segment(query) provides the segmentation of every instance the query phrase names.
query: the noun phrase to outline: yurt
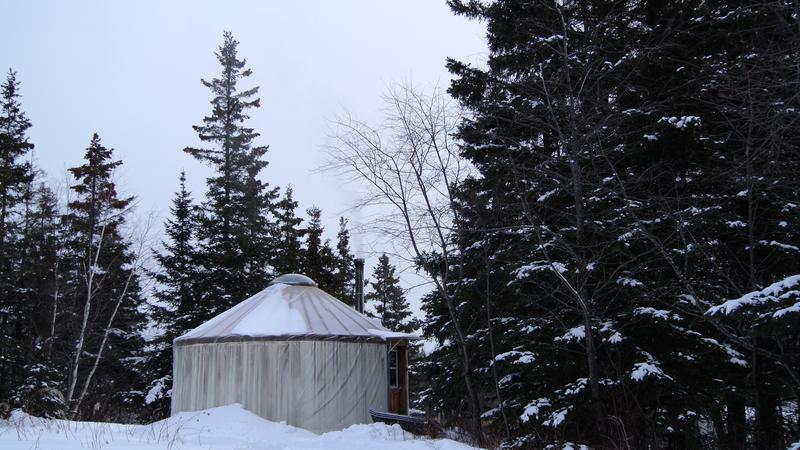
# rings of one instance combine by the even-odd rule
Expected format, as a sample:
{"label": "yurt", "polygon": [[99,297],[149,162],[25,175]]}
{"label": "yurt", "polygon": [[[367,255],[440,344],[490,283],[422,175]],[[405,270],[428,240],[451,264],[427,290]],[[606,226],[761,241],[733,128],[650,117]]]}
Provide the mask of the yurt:
{"label": "yurt", "polygon": [[263,290],[180,337],[174,340],[174,363],[172,399],[172,413],[205,409],[235,403],[268,420],[281,421],[318,433],[345,428],[353,424],[370,422],[369,409],[406,414],[408,404],[406,347],[409,340],[417,336],[400,333],[394,333],[320,289],[313,280],[303,275],[289,274],[278,277]]}

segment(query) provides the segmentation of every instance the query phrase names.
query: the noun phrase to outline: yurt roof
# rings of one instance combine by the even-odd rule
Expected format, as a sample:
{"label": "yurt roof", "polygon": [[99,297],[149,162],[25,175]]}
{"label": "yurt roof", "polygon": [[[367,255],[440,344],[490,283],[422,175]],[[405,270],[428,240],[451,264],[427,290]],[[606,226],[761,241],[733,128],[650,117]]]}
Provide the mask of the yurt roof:
{"label": "yurt roof", "polygon": [[305,275],[287,274],[278,277],[263,290],[174,340],[177,345],[186,345],[195,343],[255,340],[330,340],[380,342],[390,339],[419,339],[416,335],[393,332],[318,288],[316,283]]}

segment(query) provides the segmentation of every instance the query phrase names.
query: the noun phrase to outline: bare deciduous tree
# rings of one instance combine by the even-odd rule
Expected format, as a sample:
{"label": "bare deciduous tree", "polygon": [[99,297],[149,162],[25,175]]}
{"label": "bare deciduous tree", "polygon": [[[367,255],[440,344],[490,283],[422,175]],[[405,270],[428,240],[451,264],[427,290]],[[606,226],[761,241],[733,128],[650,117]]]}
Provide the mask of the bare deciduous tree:
{"label": "bare deciduous tree", "polygon": [[[134,278],[139,279],[147,273],[146,269],[152,254],[149,250],[152,244],[150,240],[152,229],[153,217],[149,216],[139,229],[132,229],[132,242],[135,246],[131,263],[126,269],[128,273],[121,290],[115,301],[112,311],[102,331],[102,338],[94,355],[92,366],[83,383],[80,393],[73,401],[71,415],[74,420],[77,416],[81,405],[90,387],[93,378],[107,345],[109,337],[113,330],[116,317],[121,305],[127,300],[129,289]],[[69,399],[73,400],[71,396],[74,392],[70,391]],[[101,250],[98,243],[98,252]],[[74,389],[72,381],[70,385]],[[78,371],[74,368],[73,373]],[[92,299],[88,298],[87,303]]]}
{"label": "bare deciduous tree", "polygon": [[348,116],[335,121],[335,130],[331,137],[329,169],[366,183],[368,193],[359,206],[376,206],[381,208],[381,218],[373,223],[374,228],[407,244],[408,256],[422,268],[445,303],[452,323],[461,361],[461,373],[470,404],[473,429],[479,442],[483,442],[479,396],[473,379],[470,351],[460,319],[457,299],[462,288],[459,259],[461,252],[453,238],[457,212],[454,188],[470,170],[459,157],[453,135],[460,116],[459,112],[444,93],[435,88],[430,94],[423,93],[406,84],[392,86],[385,96],[384,122],[376,127]]}

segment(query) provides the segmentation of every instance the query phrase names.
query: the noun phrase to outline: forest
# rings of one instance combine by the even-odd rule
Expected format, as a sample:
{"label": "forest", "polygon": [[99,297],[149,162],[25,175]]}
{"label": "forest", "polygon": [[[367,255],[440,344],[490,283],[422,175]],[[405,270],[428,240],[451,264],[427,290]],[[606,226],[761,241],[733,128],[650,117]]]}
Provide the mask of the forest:
{"label": "forest", "polygon": [[[577,448],[612,449],[800,449],[800,12],[800,3],[787,1],[652,1],[448,0],[453,15],[486,24],[487,59],[479,65],[447,58],[452,81],[443,89],[396,83],[387,88],[381,122],[345,115],[333,120],[323,175],[359,182],[364,193],[356,208],[380,211],[366,227],[387,242],[366,286],[368,309],[390,329],[418,333],[435,345],[431,351],[416,350],[411,361],[412,407],[481,447],[511,449]],[[248,112],[261,107],[258,70],[249,68],[232,32],[225,32],[217,51],[218,73],[199,75],[209,94],[209,111],[198,111],[194,129],[200,146],[173,150],[206,164],[213,171],[201,196],[187,191],[187,173],[176,174],[172,206],[162,225],[136,212],[134,192],[122,192],[112,145],[88,129],[83,164],[69,169],[70,185],[59,191],[32,162],[22,80],[10,69],[2,86],[0,113],[0,415],[18,407],[35,416],[142,424],[169,416],[173,339],[259,291],[280,273],[303,272],[344,303],[354,304],[354,261],[348,217],[340,218],[335,243],[325,237],[320,209],[308,204],[304,219],[290,187],[271,186],[262,175],[270,153]],[[406,261],[426,280],[421,317],[413,315],[399,273]]]}

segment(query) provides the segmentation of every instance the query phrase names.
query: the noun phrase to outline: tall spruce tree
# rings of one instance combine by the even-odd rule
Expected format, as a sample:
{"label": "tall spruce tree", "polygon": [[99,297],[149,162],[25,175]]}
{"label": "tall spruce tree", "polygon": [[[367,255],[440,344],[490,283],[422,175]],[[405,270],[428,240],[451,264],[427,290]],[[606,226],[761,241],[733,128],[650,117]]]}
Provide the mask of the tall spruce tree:
{"label": "tall spruce tree", "polygon": [[303,273],[311,278],[317,283],[319,287],[327,292],[331,292],[336,284],[334,271],[335,269],[335,259],[333,251],[328,240],[324,240],[324,228],[321,221],[321,210],[315,206],[307,210],[308,218],[308,225],[305,231],[306,237],[302,263]]}
{"label": "tall spruce tree", "polygon": [[205,117],[202,124],[193,127],[202,142],[212,144],[211,148],[188,147],[183,150],[214,169],[214,175],[207,179],[208,192],[202,204],[197,237],[199,241],[198,261],[202,269],[202,283],[196,304],[198,324],[262,289],[271,275],[269,269],[272,257],[274,226],[269,220],[274,211],[274,202],[278,192],[259,179],[260,171],[268,164],[263,158],[269,147],[253,145],[259,134],[246,125],[248,110],[260,107],[257,87],[241,89],[238,83],[252,74],[244,59],[239,59],[237,51],[238,43],[230,32],[225,32],[223,43],[215,54],[222,68],[220,77],[201,81],[212,93],[211,114]]}
{"label": "tall spruce tree", "polygon": [[393,331],[408,333],[413,333],[420,325],[413,319],[409,304],[405,297],[404,289],[399,285],[400,279],[395,275],[396,267],[391,264],[388,256],[384,253],[380,256],[370,281],[371,291],[365,295],[365,302],[374,306],[376,316],[384,326]]}
{"label": "tall spruce tree", "polygon": [[99,137],[95,132],[85,153],[83,165],[69,169],[76,182],[71,188],[73,195],[64,217],[68,238],[65,243],[65,303],[67,309],[65,335],[55,353],[68,356],[63,364],[68,367],[65,396],[72,417],[107,419],[115,418],[127,420],[141,404],[141,393],[144,387],[141,364],[144,344],[141,334],[147,320],[140,308],[143,304],[139,286],[139,263],[129,241],[122,234],[134,197],[119,197],[112,175],[121,162],[113,159],[113,150],[102,145]]}
{"label": "tall spruce tree", "polygon": [[13,237],[18,224],[16,218],[20,212],[16,208],[21,201],[22,194],[33,178],[33,172],[30,163],[24,159],[28,153],[33,150],[34,145],[28,141],[27,132],[32,125],[21,108],[19,89],[20,84],[16,77],[16,72],[9,70],[5,81],[0,88],[2,92],[0,116],[0,254],[7,255],[6,246]]}
{"label": "tall spruce tree", "polygon": [[29,354],[26,350],[30,341],[27,328],[28,318],[25,314],[19,277],[22,269],[20,265],[21,251],[20,244],[22,232],[23,213],[21,209],[25,191],[33,179],[32,167],[25,158],[34,147],[28,140],[27,132],[31,125],[20,105],[19,83],[13,70],[9,70],[5,82],[1,85],[0,112],[0,401],[9,399],[13,388],[20,383],[25,375],[22,369]]}
{"label": "tall spruce tree", "polygon": [[302,269],[302,259],[303,255],[301,238],[302,239],[304,235],[304,231],[300,227],[303,221],[302,218],[296,216],[295,212],[298,206],[298,202],[293,199],[293,191],[290,185],[286,189],[284,195],[276,205],[276,215],[278,234],[275,247],[275,254],[273,264],[276,274],[293,273],[299,273]]}
{"label": "tall spruce tree", "polygon": [[179,179],[179,189],[176,193],[170,209],[171,217],[166,221],[164,229],[166,241],[162,243],[163,250],[154,254],[159,267],[154,277],[158,284],[155,294],[156,301],[150,305],[150,316],[161,333],[152,341],[148,361],[148,388],[145,400],[149,406],[153,418],[162,418],[169,415],[172,384],[172,372],[173,340],[193,327],[197,323],[195,304],[199,280],[197,268],[195,244],[196,228],[196,217],[194,213],[190,192],[186,189],[186,177],[183,171]]}
{"label": "tall spruce tree", "polygon": [[348,220],[343,217],[340,217],[336,248],[334,273],[335,283],[331,292],[334,296],[350,306],[355,305],[355,269],[354,262],[355,258],[350,249],[350,234],[347,226]]}

